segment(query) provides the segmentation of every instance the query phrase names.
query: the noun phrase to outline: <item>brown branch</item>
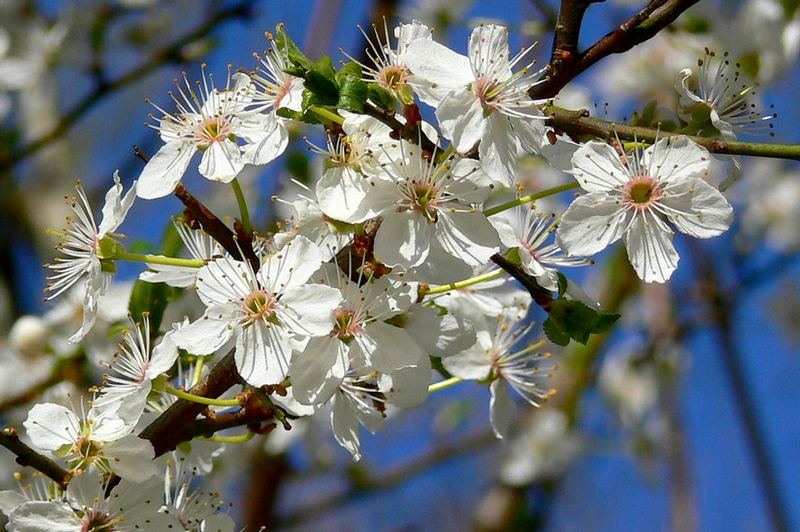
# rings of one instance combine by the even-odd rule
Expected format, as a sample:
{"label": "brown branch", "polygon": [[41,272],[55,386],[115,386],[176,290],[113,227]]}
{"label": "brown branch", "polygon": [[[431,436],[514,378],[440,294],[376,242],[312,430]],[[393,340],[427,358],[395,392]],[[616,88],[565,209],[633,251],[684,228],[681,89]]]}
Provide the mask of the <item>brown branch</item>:
{"label": "brown branch", "polygon": [[[200,414],[206,409],[205,405],[185,400],[179,399],[140,433],[140,437],[148,440],[153,444],[155,456],[159,456],[171,450],[175,449],[177,445],[192,438],[197,434],[189,428]],[[192,394],[210,398],[217,398],[241,381],[236,368],[233,351],[231,351],[214,366],[206,377],[188,391]]]}
{"label": "brown branch", "polygon": [[260,261],[253,250],[251,238],[240,238],[223,222],[180,183],[174,191],[175,196],[182,201],[185,206],[190,226],[195,222],[199,223],[207,234],[215,239],[235,260],[243,261],[243,255],[250,264],[253,270],[257,272],[260,266]]}
{"label": "brown branch", "polygon": [[[610,55],[624,52],[651,38],[675,20],[679,15],[700,0],[653,0],[640,11],[599,40],[584,52],[577,52],[577,38],[584,11],[589,4],[587,0],[580,2],[571,2],[564,0],[556,31],[551,69],[542,82],[530,88],[528,93],[531,98],[536,100],[554,97],[570,81],[602,59]],[[568,11],[564,11],[564,3],[571,4]]]}
{"label": "brown branch", "polygon": [[550,77],[558,77],[561,71],[569,68],[578,58],[578,51],[580,31],[584,15],[590,4],[606,0],[562,0],[556,23],[550,62],[549,61]]}
{"label": "brown branch", "polygon": [[60,118],[50,131],[26,145],[0,159],[0,171],[11,168],[61,137],[68,131],[89,111],[106,97],[119,90],[140,81],[145,77],[167,63],[179,63],[184,61],[184,46],[208,35],[222,22],[235,18],[243,18],[249,16],[253,0],[243,0],[225,8],[214,12],[208,19],[195,29],[177,39],[168,45],[152,53],[146,61],[110,82],[95,83],[95,88]]}
{"label": "brown branch", "polygon": [[496,254],[491,257],[492,261],[522,284],[528,291],[536,304],[549,313],[551,309],[553,302],[552,292],[539,285],[535,278],[527,273],[520,267],[499,254]]}
{"label": "brown branch", "polygon": [[[575,137],[598,137],[609,141],[617,137],[622,140],[653,143],[659,138],[671,136],[685,136],[679,134],[646,127],[625,125],[589,116],[589,112],[585,110],[576,111],[568,110],[548,104],[543,111],[548,118],[546,124],[560,131],[568,133]],[[786,159],[800,160],[800,144],[780,144],[723,140],[718,138],[708,137],[688,136],[689,139],[714,153],[732,155],[742,155]]]}
{"label": "brown branch", "polygon": [[16,462],[23,467],[32,467],[45,475],[57,483],[65,489],[71,477],[71,474],[51,459],[37,452],[21,441],[15,429],[9,427],[4,429],[0,433],[0,444],[17,456]]}

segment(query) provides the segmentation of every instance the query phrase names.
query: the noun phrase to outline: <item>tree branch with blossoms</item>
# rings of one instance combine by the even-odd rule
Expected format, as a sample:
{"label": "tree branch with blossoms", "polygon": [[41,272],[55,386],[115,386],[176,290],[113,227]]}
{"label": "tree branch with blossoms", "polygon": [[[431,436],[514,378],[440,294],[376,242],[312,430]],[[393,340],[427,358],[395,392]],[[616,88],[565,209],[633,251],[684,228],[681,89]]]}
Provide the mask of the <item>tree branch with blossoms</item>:
{"label": "tree branch with blossoms", "polygon": [[[204,66],[199,80],[179,79],[167,105],[156,103],[151,125],[163,142],[150,158],[137,151],[146,166],[126,191],[117,172],[98,219],[80,184],[68,204],[73,212],[59,235],[58,256],[48,267],[48,300],[73,291],[81,302],[81,324],[69,341],[82,342],[96,326],[120,262],[145,264],[129,300],[130,323],[90,402],[68,407],[53,401],[34,405],[23,424],[36,451],[5,435],[2,443],[32,462],[49,451],[65,465],[38,464],[67,487],[68,501],[38,501],[47,511],[25,502],[9,514],[12,527],[36,520],[41,529],[57,518],[88,530],[109,527],[124,516],[114,499],[119,491],[149,492],[148,483],[174,486],[182,471],[159,472],[154,458],[168,454],[167,466],[209,471],[221,444],[237,445],[274,430],[290,430],[289,420],[328,416],[333,437],[356,460],[360,459],[362,427],[372,433],[382,428],[394,410],[416,407],[432,394],[470,380],[489,389],[488,417],[496,439],[513,436],[518,397],[536,408],[555,395],[549,379],[558,369],[545,345],[583,344],[566,362],[575,366],[562,405],[574,422],[580,395],[593,378],[592,367],[626,297],[644,283],[667,283],[679,266],[676,231],[700,240],[720,236],[731,227],[733,208],[720,189],[710,184],[711,153],[797,158],[798,146],[743,142],[736,136],[771,119],[747,106],[751,88],[733,88],[728,58],[707,53],[697,73],[687,68],[677,73],[679,131],[618,124],[554,106],[547,100],[596,61],[650,39],[695,2],[690,0],[655,0],[583,53],[578,48],[582,20],[591,0],[562,1],[548,74],[534,70],[529,47],[511,56],[508,27],[484,24],[471,31],[465,56],[435,41],[431,28],[418,21],[376,34],[363,58],[336,65],[330,57],[306,57],[280,24],[252,70],[229,70],[221,83]],[[321,163],[318,179],[291,197],[276,197],[276,205],[290,212],[274,233],[260,232],[267,222],[251,217],[248,202],[257,201],[238,182],[244,168],[270,165],[287,151],[294,127],[319,125],[324,141],[305,140]],[[158,254],[129,251],[119,230],[137,198],[153,200],[175,195],[185,207],[183,218],[172,222]],[[563,272],[593,264],[590,258],[619,241],[625,245],[614,257],[615,268],[626,270],[608,289],[605,310]],[[216,186],[229,185],[238,209],[231,227],[188,189],[190,167]],[[538,155],[543,163],[570,173],[575,181],[528,192],[519,180],[517,163],[523,154]],[[183,492],[141,502],[142,517],[123,517],[132,527],[178,519]],[[209,514],[159,528],[206,529],[219,513],[211,504]],[[545,211],[541,201],[569,191],[577,192],[564,210]],[[92,502],[78,501],[85,481],[101,487],[103,496]],[[10,166],[48,141],[46,136],[5,161]],[[534,303],[548,315],[539,329],[528,316]],[[179,301],[172,323],[161,326],[167,308]],[[426,122],[420,106],[429,105],[436,124]],[[443,377],[431,383],[434,368]]]}

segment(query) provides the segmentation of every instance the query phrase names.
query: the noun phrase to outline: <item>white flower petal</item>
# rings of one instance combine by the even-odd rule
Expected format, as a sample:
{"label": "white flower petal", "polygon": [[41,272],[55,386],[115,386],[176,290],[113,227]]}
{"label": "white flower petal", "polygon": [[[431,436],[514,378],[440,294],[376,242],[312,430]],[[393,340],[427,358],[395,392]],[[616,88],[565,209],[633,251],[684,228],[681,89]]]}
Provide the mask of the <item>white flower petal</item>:
{"label": "white flower petal", "polygon": [[647,217],[640,215],[634,220],[625,236],[625,244],[630,262],[640,279],[648,283],[654,282],[663,283],[669,279],[678,265],[679,257],[672,242],[673,235],[663,222],[659,222],[653,215]]}
{"label": "white flower petal", "polygon": [[643,166],[649,170],[649,175],[663,184],[680,183],[687,179],[700,178],[708,174],[711,162],[709,154],[707,150],[684,136],[663,138],[643,152],[642,159]]}
{"label": "white flower petal", "polygon": [[490,257],[499,251],[500,243],[498,233],[485,216],[480,212],[440,212],[436,227],[436,237],[443,250],[447,253],[461,260],[469,266],[482,266],[490,262]]}
{"label": "white flower petal", "polygon": [[621,237],[626,225],[627,216],[624,209],[615,197],[604,192],[592,192],[576,198],[566,210],[559,223],[556,233],[559,245],[568,256],[590,256],[601,251]]}
{"label": "white flower petal", "polygon": [[475,80],[470,64],[469,58],[457,53],[442,45],[430,39],[421,38],[410,42],[403,56],[405,64],[413,74],[431,83],[444,87],[460,88],[464,87]]}
{"label": "white flower petal", "polygon": [[100,238],[107,233],[115,231],[122,223],[135,200],[136,194],[137,183],[134,181],[127,193],[123,197],[122,193],[123,189],[120,179],[119,172],[115,171],[113,178],[115,183],[106,193],[104,205],[102,209],[103,219],[99,226],[97,233]]}
{"label": "white flower petal", "polygon": [[234,142],[228,139],[213,142],[203,153],[199,169],[199,173],[210,180],[227,183],[233,180],[240,172],[244,165],[239,146]]}
{"label": "white flower petal", "polygon": [[[476,380],[482,380],[489,377],[492,367],[491,355],[485,347],[480,342],[476,342],[474,345],[455,355],[446,358],[442,360],[443,365],[448,372],[463,379]],[[478,335],[485,334],[485,331],[479,331]]]}
{"label": "white flower petal", "polygon": [[[423,355],[419,347],[404,329],[381,322],[372,322],[356,340],[366,360],[373,368],[386,372],[417,364]],[[369,352],[364,351],[369,348]]]}
{"label": "white flower petal", "polygon": [[262,286],[271,292],[277,294],[291,287],[302,286],[319,267],[322,263],[322,256],[318,246],[303,236],[297,236],[277,253],[264,262],[257,275]]}
{"label": "white flower petal", "polygon": [[630,171],[623,166],[619,156],[612,146],[604,142],[590,141],[576,150],[572,157],[572,172],[575,178],[583,189],[589,192],[596,192],[607,191],[624,186],[630,179]]}
{"label": "white flower petal", "polygon": [[273,324],[266,324],[262,321],[257,321],[238,334],[235,352],[235,362],[240,376],[250,384],[254,386],[272,385],[281,383],[288,373],[292,352],[290,340],[284,328]]}
{"label": "white flower petal", "polygon": [[291,378],[294,397],[299,402],[305,404],[319,404],[325,402],[334,392],[341,382],[349,367],[348,345],[338,338],[327,336],[311,339],[304,350],[296,353],[292,358],[289,374]]}
{"label": "white flower petal", "polygon": [[225,319],[215,319],[208,314],[183,327],[173,335],[172,340],[177,346],[182,348],[193,354],[200,355],[204,355],[214,353],[229,341],[233,333],[232,327],[230,321]]}
{"label": "white flower petal", "polygon": [[471,90],[454,90],[449,93],[440,103],[435,113],[443,136],[452,141],[453,145],[458,152],[465,153],[472,149],[478,141],[488,136],[483,134],[487,126],[484,116],[484,111],[480,101]]}
{"label": "white flower petal", "polygon": [[351,168],[338,166],[327,169],[316,184],[316,195],[319,200],[319,207],[322,212],[333,219],[351,223],[359,223],[376,216],[378,213],[367,199],[373,187],[370,184],[370,180],[366,178],[360,173]]}
{"label": "white flower petal", "polygon": [[14,532],[79,532],[83,530],[81,521],[72,509],[64,503],[40,501],[31,501],[25,503],[13,511],[9,517],[9,531]]}
{"label": "white flower petal", "polygon": [[113,471],[122,478],[131,482],[140,483],[159,474],[158,464],[154,460],[154,451],[151,442],[132,434],[120,439],[109,443],[104,450],[104,454],[110,458],[110,465]]}
{"label": "white flower petal", "polygon": [[394,212],[386,213],[375,237],[375,253],[382,262],[389,266],[402,266],[406,268],[417,266],[423,262],[428,256],[432,239],[435,231],[434,225],[418,212],[408,211],[398,213]]}
{"label": "white flower petal", "polygon": [[285,291],[279,303],[278,319],[295,334],[306,336],[323,336],[330,333],[334,324],[332,312],[338,307],[342,300],[341,294],[338,289],[314,283],[301,286],[294,286]]}
{"label": "white flower petal", "polygon": [[506,380],[499,378],[493,381],[490,386],[491,395],[490,402],[490,420],[496,437],[501,439],[505,438],[509,435],[511,426],[516,416],[517,407],[510,395],[510,390]]}
{"label": "white flower petal", "polygon": [[723,195],[715,188],[699,178],[686,179],[679,185],[670,187],[669,195],[661,200],[659,204],[665,206],[669,209],[666,214],[672,223],[682,232],[696,238],[710,238],[719,235],[729,229],[733,216],[733,209]]}
{"label": "white flower petal", "polygon": [[138,197],[145,199],[153,199],[163,197],[172,193],[184,174],[196,149],[192,144],[177,141],[167,143],[161,147],[145,166],[138,180],[137,193]]}
{"label": "white flower petal", "polygon": [[80,432],[80,421],[71,410],[63,406],[52,403],[41,403],[33,406],[23,424],[32,443],[38,449],[48,451],[55,451],[66,445],[72,445],[77,439]]}

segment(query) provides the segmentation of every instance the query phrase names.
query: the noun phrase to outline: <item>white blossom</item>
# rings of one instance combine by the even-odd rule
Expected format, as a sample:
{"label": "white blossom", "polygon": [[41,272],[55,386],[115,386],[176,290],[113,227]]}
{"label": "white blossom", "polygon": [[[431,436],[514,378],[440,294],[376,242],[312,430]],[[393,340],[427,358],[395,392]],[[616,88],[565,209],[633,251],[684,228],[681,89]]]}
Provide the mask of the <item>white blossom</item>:
{"label": "white blossom", "polygon": [[118,172],[114,172],[115,183],[107,193],[102,211],[103,217],[99,227],[96,223],[86,195],[80,183],[76,187],[77,197],[73,198],[70,204],[76,218],[68,218],[57,248],[64,256],[55,258],[55,263],[45,265],[55,272],[48,279],[47,291],[55,292],[46,299],[53,299],[67,290],[85,276],[85,288],[83,300],[83,318],[81,328],[70,338],[70,342],[77,342],[85,336],[94,324],[97,312],[98,298],[105,294],[111,282],[112,274],[105,270],[113,267],[102,263],[101,243],[110,239],[116,239],[120,237],[114,233],[124,220],[134,201],[137,187],[135,181],[124,197],[122,193],[123,189]]}
{"label": "white blossom", "polygon": [[629,259],[639,277],[646,282],[666,282],[677,267],[679,257],[672,242],[674,231],[666,224],[667,219],[680,231],[696,238],[711,238],[727,231],[732,219],[732,208],[720,192],[704,181],[709,165],[709,156],[706,150],[683,136],[673,140],[663,138],[642,152],[635,152],[631,157],[622,157],[609,144],[593,141],[581,147],[573,156],[574,176],[586,193],[576,198],[564,214],[557,230],[558,244],[571,256],[591,256],[624,236]]}
{"label": "white blossom", "polygon": [[175,334],[172,339],[178,346],[200,355],[214,353],[233,338],[236,342],[235,357],[240,375],[252,385],[278,384],[286,377],[291,359],[293,338],[325,336],[330,332],[334,324],[332,312],[341,301],[341,295],[335,288],[307,282],[321,264],[321,256],[317,247],[305,237],[297,236],[275,255],[265,258],[257,274],[247,263],[224,258],[213,261],[199,271],[197,284],[198,294],[206,307],[204,315]]}
{"label": "white blossom", "polygon": [[458,152],[466,153],[480,143],[478,150],[483,170],[498,183],[509,187],[514,184],[517,159],[522,151],[538,153],[544,137],[543,115],[536,106],[540,103],[528,97],[527,90],[535,84],[542,71],[532,70],[533,61],[515,73],[512,69],[525,60],[532,46],[511,59],[508,44],[508,31],[506,27],[495,25],[481,25],[473,30],[469,40],[469,56],[463,56],[429,39],[416,39],[409,44],[404,58],[411,72],[432,84],[433,90],[416,89],[423,101],[436,107],[436,114],[443,136],[451,141]]}
{"label": "white blossom", "polygon": [[[224,255],[224,250],[220,244],[201,229],[194,230],[183,222],[173,221],[173,225],[186,250],[192,259],[207,260]],[[163,282],[170,286],[186,288],[195,284],[197,275],[199,269],[185,266],[154,264],[147,264],[150,270],[142,272],[139,276],[141,280],[154,283]]]}

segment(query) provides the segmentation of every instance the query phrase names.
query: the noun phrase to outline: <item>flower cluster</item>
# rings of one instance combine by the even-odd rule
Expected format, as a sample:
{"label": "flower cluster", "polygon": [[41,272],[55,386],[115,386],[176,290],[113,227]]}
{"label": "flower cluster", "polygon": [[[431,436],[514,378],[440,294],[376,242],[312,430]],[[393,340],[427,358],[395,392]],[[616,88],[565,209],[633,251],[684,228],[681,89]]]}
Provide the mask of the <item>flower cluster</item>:
{"label": "flower cluster", "polygon": [[[417,406],[432,392],[469,379],[490,388],[489,418],[498,439],[513,434],[518,399],[537,407],[555,393],[548,380],[556,366],[544,344],[583,341],[614,323],[562,270],[593,264],[589,258],[622,238],[635,273],[645,282],[666,283],[680,260],[673,239],[675,230],[695,238],[711,238],[728,230],[733,210],[721,192],[707,182],[711,155],[687,137],[665,134],[648,145],[592,140],[579,145],[559,138],[546,126],[544,104],[527,96],[544,74],[528,58],[531,48],[511,56],[507,28],[489,23],[471,31],[465,56],[435,41],[429,27],[414,21],[382,34],[368,46],[372,65],[350,62],[336,71],[329,59],[313,62],[301,53],[282,30],[252,72],[229,72],[222,86],[206,70],[197,84],[184,75],[172,97],[174,111],[158,106],[152,125],[164,142],[125,195],[118,174],[106,197],[100,226],[80,185],[50,278],[51,297],[76,291],[82,301],[82,323],[72,343],[90,335],[119,260],[146,263],[146,268],[132,297],[132,322],[91,401],[51,402],[33,406],[24,424],[33,447],[56,458],[73,480],[43,491],[5,494],[10,530],[233,530],[217,496],[190,488],[191,476],[207,473],[223,442],[242,441],[306,417],[328,416],[335,439],[357,459],[361,456],[360,426],[375,433],[395,410]],[[309,142],[310,151],[322,160],[321,174],[296,197],[277,198],[291,213],[267,238],[254,230],[237,177],[247,165],[266,165],[284,153],[299,123],[324,124],[325,141]],[[174,222],[176,238],[189,257],[129,253],[118,230],[136,197],[155,200],[177,191],[190,216]],[[704,68],[697,95],[688,88],[689,71],[681,74],[682,111],[708,110],[712,125],[725,135],[755,114],[742,115],[746,93],[716,89]],[[198,153],[197,173],[212,181],[231,184],[239,202],[239,219],[232,230],[185,189]],[[527,153],[569,171],[575,180],[528,194],[518,178],[518,160]],[[153,435],[168,414],[185,404],[204,405],[182,420],[203,425],[196,432],[177,426],[166,451]],[[212,392],[201,380],[218,378],[207,361],[232,356],[234,379]],[[564,212],[544,212],[533,201],[576,188],[582,189]],[[540,334],[529,314],[534,302],[549,314]],[[247,426],[244,436],[211,436],[216,421],[221,429]],[[563,420],[555,420],[541,438],[566,431]],[[142,298],[154,308],[141,313]]]}

